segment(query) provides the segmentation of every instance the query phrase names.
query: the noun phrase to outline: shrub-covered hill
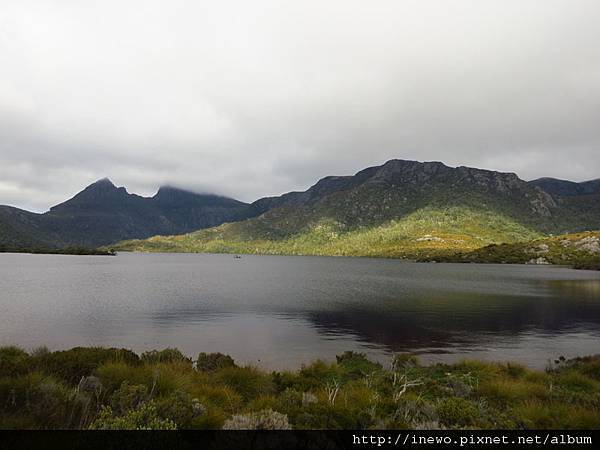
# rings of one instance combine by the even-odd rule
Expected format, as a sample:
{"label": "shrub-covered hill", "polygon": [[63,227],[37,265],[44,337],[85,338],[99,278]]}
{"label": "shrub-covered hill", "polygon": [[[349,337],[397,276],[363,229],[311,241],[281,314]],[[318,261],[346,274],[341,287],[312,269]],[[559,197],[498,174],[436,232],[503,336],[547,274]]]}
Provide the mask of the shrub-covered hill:
{"label": "shrub-covered hill", "polygon": [[[351,243],[359,248],[333,245],[329,254],[388,255],[403,255],[402,249],[389,248],[387,233],[394,223],[424,211],[464,211],[494,217],[479,222],[479,226],[502,226],[497,220],[507,222],[542,234],[575,232],[600,228],[600,182],[577,183],[546,178],[529,182],[520,179],[516,174],[466,167],[450,167],[440,162],[424,162],[401,160],[391,160],[379,166],[369,167],[349,176],[326,176],[305,191],[287,193],[277,197],[266,197],[249,204],[213,195],[198,194],[171,187],[163,187],[152,197],[140,197],[115,186],[107,178],[94,183],[72,198],[40,214],[0,205],[0,245],[11,248],[28,247],[58,248],[68,246],[98,246],[131,239],[144,239],[157,235],[177,235],[232,222],[250,219],[238,227],[226,227],[230,241],[256,241],[252,248],[265,247],[261,242],[266,241],[269,252],[313,253],[314,241],[321,242],[328,233],[347,236],[351,233],[360,236]],[[383,247],[375,242],[376,249],[367,254],[359,241],[372,238],[361,234],[382,228]],[[479,233],[473,234],[467,229],[457,233],[478,241]],[[447,237],[446,246],[452,240],[465,241],[464,237]],[[465,223],[472,222],[473,216],[458,219]],[[483,237],[482,245],[495,241]],[[485,233],[493,235],[499,230],[489,229]]]}
{"label": "shrub-covered hill", "polygon": [[493,243],[514,242],[542,237],[539,233],[499,213],[462,207],[434,208],[426,207],[397,219],[378,224],[350,228],[342,222],[326,218],[299,226],[297,233],[285,234],[274,233],[264,217],[241,222],[225,224],[218,227],[176,236],[158,236],[143,240],[125,241],[109,247],[121,251],[240,253],[309,255],[360,256],[408,258],[419,258],[450,254],[459,251],[468,251]]}
{"label": "shrub-covered hill", "polygon": [[566,361],[560,357],[544,372],[530,370],[517,364],[466,361],[451,365],[421,366],[411,355],[396,355],[388,368],[370,361],[362,354],[346,352],[333,363],[317,361],[294,372],[266,372],[250,366],[240,367],[229,357],[221,354],[200,354],[195,362],[175,349],[145,352],[140,356],[128,350],[103,348],[82,348],[53,352],[42,349],[29,353],[15,347],[0,347],[0,429],[297,429],[473,428],[506,429],[596,429],[600,427],[600,357],[589,357]]}
{"label": "shrub-covered hill", "polygon": [[291,192],[278,197],[260,199],[249,206],[254,217],[244,221],[179,236],[155,236],[145,240],[123,242],[110,246],[118,250],[196,252],[371,256],[418,258],[434,257],[469,251],[494,243],[510,243],[538,238],[544,235],[600,228],[600,204],[589,199],[597,194],[595,185],[572,183],[571,190],[557,189],[547,179],[529,183],[512,174],[465,167],[451,168],[439,162],[392,160],[380,166],[370,167],[350,176],[325,177],[304,192]]}
{"label": "shrub-covered hill", "polygon": [[558,264],[563,265],[570,265],[583,268],[600,268],[600,232],[596,231],[555,236],[524,242],[493,244],[475,250],[438,257],[438,261],[451,262],[504,263]]}

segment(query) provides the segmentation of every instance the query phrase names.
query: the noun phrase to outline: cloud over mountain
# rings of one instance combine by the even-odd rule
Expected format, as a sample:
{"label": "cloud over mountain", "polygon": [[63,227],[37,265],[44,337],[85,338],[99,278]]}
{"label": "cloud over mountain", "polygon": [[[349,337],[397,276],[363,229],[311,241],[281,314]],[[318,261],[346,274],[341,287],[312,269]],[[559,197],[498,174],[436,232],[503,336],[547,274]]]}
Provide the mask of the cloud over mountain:
{"label": "cloud over mountain", "polygon": [[579,181],[596,177],[600,161],[600,3],[594,0],[415,1],[383,1],[371,4],[355,0],[321,2],[235,1],[211,2],[105,1],[92,4],[63,0],[47,2],[7,0],[0,7],[0,203],[44,210],[94,180],[110,173],[115,182],[143,195],[153,194],[161,183],[251,200],[309,186],[314,180],[329,174],[348,174],[392,158],[431,160],[516,172],[524,179],[551,176]]}

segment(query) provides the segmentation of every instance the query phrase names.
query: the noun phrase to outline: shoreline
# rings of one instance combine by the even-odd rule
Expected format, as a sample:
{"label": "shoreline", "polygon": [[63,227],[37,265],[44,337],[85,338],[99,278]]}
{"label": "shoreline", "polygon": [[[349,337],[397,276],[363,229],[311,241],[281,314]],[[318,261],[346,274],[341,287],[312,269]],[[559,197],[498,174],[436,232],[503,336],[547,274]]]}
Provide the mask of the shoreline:
{"label": "shoreline", "polygon": [[0,254],[6,253],[7,254],[19,254],[42,255],[61,255],[84,256],[116,256],[116,252],[108,250],[103,250],[83,248],[67,248],[63,249],[0,249]]}
{"label": "shoreline", "polygon": [[135,254],[177,254],[181,255],[188,254],[216,255],[247,256],[261,256],[314,257],[337,258],[354,258],[375,259],[390,260],[413,263],[426,264],[465,264],[505,265],[526,266],[549,267],[569,268],[576,270],[600,271],[600,263],[582,263],[564,264],[520,262],[500,262],[481,260],[467,260],[455,259],[443,260],[411,258],[401,258],[389,256],[376,256],[366,255],[362,256],[356,255],[326,255],[304,254],[282,254],[276,253],[272,254],[264,253],[205,252],[159,251],[129,250],[107,250],[108,254],[115,256],[120,253]]}

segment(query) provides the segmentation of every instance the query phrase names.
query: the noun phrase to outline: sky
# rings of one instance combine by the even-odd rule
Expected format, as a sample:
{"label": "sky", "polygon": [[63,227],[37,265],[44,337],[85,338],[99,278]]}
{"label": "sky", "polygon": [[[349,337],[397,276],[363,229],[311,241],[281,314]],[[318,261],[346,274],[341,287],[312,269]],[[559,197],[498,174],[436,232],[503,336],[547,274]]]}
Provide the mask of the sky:
{"label": "sky", "polygon": [[200,192],[211,192],[247,201],[309,187],[323,176],[351,174],[394,158],[433,161],[518,173],[523,180],[546,176],[582,181],[600,177],[600,0],[350,0],[254,1],[110,0],[1,0],[0,5],[0,203],[42,212],[104,176],[131,192],[152,196],[160,185],[169,184]]}

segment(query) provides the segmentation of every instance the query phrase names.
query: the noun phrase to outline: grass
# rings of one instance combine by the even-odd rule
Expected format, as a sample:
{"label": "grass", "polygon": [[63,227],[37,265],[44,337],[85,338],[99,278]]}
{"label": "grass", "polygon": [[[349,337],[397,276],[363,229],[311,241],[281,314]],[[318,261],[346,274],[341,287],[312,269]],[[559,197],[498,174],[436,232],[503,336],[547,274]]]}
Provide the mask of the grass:
{"label": "grass", "polygon": [[[287,228],[283,224],[277,229],[259,218],[241,222],[225,224],[218,227],[177,236],[157,236],[144,240],[125,241],[109,247],[118,251],[164,252],[189,252],[296,255],[364,256],[414,259],[449,255],[461,251],[470,251],[492,243],[515,242],[540,238],[539,233],[505,216],[492,211],[478,210],[462,207],[434,208],[426,207],[398,219],[372,225],[349,227],[331,218],[322,218],[299,227],[295,224]],[[280,231],[289,228],[295,230],[291,232]]]}
{"label": "grass", "polygon": [[295,371],[269,372],[250,366],[240,367],[226,355],[201,353],[195,362],[173,348],[139,355],[124,349],[82,348],[53,352],[44,349],[28,352],[16,347],[0,347],[0,429],[266,429],[283,428],[306,429],[463,428],[504,429],[597,429],[600,425],[600,356],[555,361],[546,371],[536,371],[517,364],[464,361],[452,365],[438,364],[422,367],[413,355],[397,355],[388,366],[370,361],[361,353],[346,352],[333,362],[316,361]]}

